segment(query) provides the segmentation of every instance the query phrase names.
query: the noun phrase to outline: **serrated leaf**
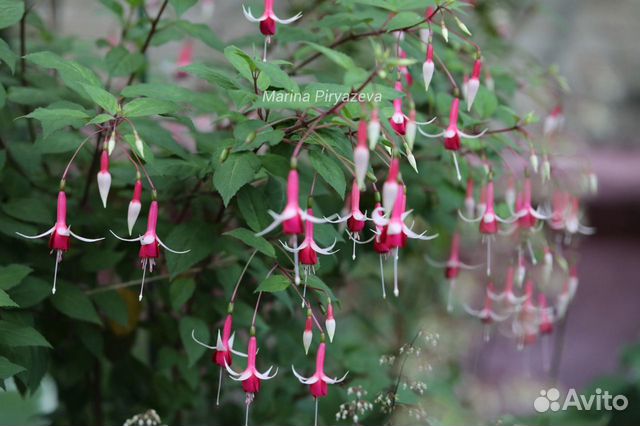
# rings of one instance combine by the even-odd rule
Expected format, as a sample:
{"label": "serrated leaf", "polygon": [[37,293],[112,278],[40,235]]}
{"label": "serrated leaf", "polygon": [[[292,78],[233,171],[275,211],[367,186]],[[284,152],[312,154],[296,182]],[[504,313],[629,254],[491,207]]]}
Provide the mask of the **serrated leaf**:
{"label": "serrated leaf", "polygon": [[76,128],[82,128],[87,122],[89,115],[82,110],[62,108],[37,108],[25,117],[37,119],[41,123],[43,131],[43,137],[45,138],[55,131],[62,128],[69,126]]}
{"label": "serrated leaf", "polygon": [[178,108],[173,102],[149,98],[139,98],[127,103],[123,108],[123,115],[130,118],[165,114],[175,112]]}
{"label": "serrated leaf", "polygon": [[48,341],[36,330],[32,327],[18,324],[3,320],[0,320],[0,345],[11,347],[36,346],[52,347]]}
{"label": "serrated leaf", "polygon": [[243,188],[238,192],[237,201],[240,213],[243,217],[248,225],[253,231],[257,232],[265,228],[269,223],[269,217],[265,207],[267,204],[266,196],[259,190],[249,186]]}
{"label": "serrated leaf", "polygon": [[84,89],[83,84],[100,87],[101,83],[100,80],[94,72],[88,68],[74,61],[68,60],[48,51],[43,51],[26,55],[25,58],[29,61],[41,67],[48,69],[56,69],[60,74],[60,76],[67,86],[88,99],[91,99]]}
{"label": "serrated leaf", "polygon": [[88,296],[83,293],[77,286],[62,282],[57,283],[57,292],[50,298],[53,305],[57,310],[71,318],[101,325],[103,324]]}
{"label": "serrated leaf", "polygon": [[259,69],[269,77],[270,83],[271,86],[285,89],[291,92],[299,92],[299,88],[297,83],[286,73],[275,64],[268,62],[257,62],[256,64]]}
{"label": "serrated leaf", "polygon": [[0,0],[0,29],[2,29],[13,25],[20,21],[25,11],[24,6],[24,0]]}
{"label": "serrated leaf", "polygon": [[254,292],[279,292],[284,290],[288,288],[291,283],[289,279],[282,275],[271,275],[260,283]]}
{"label": "serrated leaf", "polygon": [[229,46],[224,49],[224,54],[227,59],[236,70],[245,78],[250,81],[253,81],[252,73],[257,67],[254,60],[242,50],[235,46]]}
{"label": "serrated leaf", "polygon": [[90,99],[103,109],[109,113],[113,115],[117,113],[118,107],[118,102],[116,98],[110,93],[100,87],[83,83],[82,86]]}
{"label": "serrated leaf", "polygon": [[414,12],[408,11],[402,11],[394,16],[389,22],[386,28],[389,32],[400,29],[414,26],[418,24],[423,21],[423,17]]}
{"label": "serrated leaf", "polygon": [[213,179],[214,185],[222,197],[225,207],[240,188],[253,180],[256,172],[260,167],[261,163],[256,155],[252,153],[235,153],[230,155],[228,159],[220,166],[216,170]]}
{"label": "serrated leaf", "polygon": [[207,349],[193,340],[192,331],[198,339],[203,342],[208,342],[210,337],[209,330],[206,323],[202,320],[197,318],[186,316],[179,321],[179,332],[181,340],[187,354],[188,361],[188,365],[192,366],[200,359]]}
{"label": "serrated leaf", "polygon": [[256,236],[253,232],[248,230],[244,228],[237,228],[222,234],[233,237],[256,249],[262,253],[270,257],[275,258],[275,251],[273,247],[267,240],[262,237]]}
{"label": "serrated leaf", "polygon": [[4,290],[8,290],[14,287],[22,282],[33,270],[29,267],[24,265],[18,264],[11,264],[11,265],[0,267],[0,289]]}
{"label": "serrated leaf", "polygon": [[309,155],[311,163],[314,168],[323,179],[337,192],[340,197],[344,199],[344,197],[346,186],[346,180],[343,172],[339,164],[330,156],[319,151],[311,151]]}

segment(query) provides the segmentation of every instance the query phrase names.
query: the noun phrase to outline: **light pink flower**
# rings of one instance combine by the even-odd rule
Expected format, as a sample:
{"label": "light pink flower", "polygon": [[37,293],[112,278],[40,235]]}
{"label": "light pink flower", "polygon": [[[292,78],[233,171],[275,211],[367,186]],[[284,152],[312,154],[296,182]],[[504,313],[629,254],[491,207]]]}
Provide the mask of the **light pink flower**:
{"label": "light pink flower", "polygon": [[104,208],[106,208],[108,195],[109,193],[112,179],[109,170],[109,157],[108,153],[106,149],[104,149],[101,154],[100,165],[100,170],[97,175],[97,181],[100,195]]}
{"label": "light pink flower", "polygon": [[466,91],[467,111],[470,111],[476,97],[477,93],[479,89],[482,64],[482,59],[477,59],[474,64],[473,72],[466,84]]}
{"label": "light pink flower", "polygon": [[490,294],[494,292],[493,282],[489,282],[485,294],[484,305],[481,310],[475,310],[467,305],[465,303],[464,307],[467,313],[479,319],[485,325],[484,336],[485,341],[488,341],[490,337],[490,325],[495,322],[500,322],[506,320],[509,316],[509,314],[498,314],[493,308]]}
{"label": "light pink flower", "polygon": [[433,61],[433,46],[430,42],[427,47],[426,59],[423,65],[423,78],[425,87],[425,91],[428,91],[435,69],[435,65]]}
{"label": "light pink flower", "polygon": [[[397,134],[404,136],[406,132],[406,117],[402,110],[402,98],[399,94],[397,98],[393,102],[394,108],[394,112],[392,116],[389,120],[390,125]],[[395,84],[395,90],[403,94],[404,90],[402,83],[398,79]]]}
{"label": "light pink flower", "polygon": [[367,144],[367,124],[365,120],[361,119],[359,125],[357,136],[357,145],[354,151],[354,155],[355,173],[357,185],[364,190],[365,186],[365,180],[369,164],[369,158],[370,156]]}

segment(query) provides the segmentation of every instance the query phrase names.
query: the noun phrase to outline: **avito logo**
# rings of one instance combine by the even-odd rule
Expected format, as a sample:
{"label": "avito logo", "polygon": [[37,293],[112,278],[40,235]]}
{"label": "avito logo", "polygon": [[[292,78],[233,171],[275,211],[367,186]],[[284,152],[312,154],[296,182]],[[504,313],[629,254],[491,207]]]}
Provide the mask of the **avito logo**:
{"label": "avito logo", "polygon": [[549,389],[540,391],[540,395],[535,399],[533,404],[536,411],[542,413],[550,410],[555,412],[560,410],[564,411],[572,407],[578,410],[605,410],[610,411],[614,410],[621,411],[626,409],[628,405],[628,399],[623,395],[612,395],[607,390],[603,391],[599,388],[596,389],[594,394],[587,395],[583,394],[578,394],[574,388],[570,388],[563,402],[561,402],[561,395],[559,390],[554,387]]}

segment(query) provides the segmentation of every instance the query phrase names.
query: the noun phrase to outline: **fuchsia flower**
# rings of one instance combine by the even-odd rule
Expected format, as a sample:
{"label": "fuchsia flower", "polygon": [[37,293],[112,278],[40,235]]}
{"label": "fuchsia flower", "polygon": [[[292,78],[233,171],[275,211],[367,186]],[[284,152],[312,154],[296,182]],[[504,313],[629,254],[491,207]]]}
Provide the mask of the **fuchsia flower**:
{"label": "fuchsia flower", "polygon": [[158,202],[153,199],[149,209],[147,225],[147,230],[144,235],[131,239],[122,238],[110,230],[113,235],[121,241],[130,242],[140,242],[141,246],[139,252],[139,256],[143,272],[139,297],[140,302],[143,296],[144,286],[147,267],[149,268],[149,272],[153,272],[153,269],[160,254],[160,246],[170,252],[177,254],[185,254],[191,250],[179,251],[173,250],[161,241],[157,234]]}
{"label": "fuchsia flower", "polygon": [[235,333],[232,333],[232,318],[233,302],[229,306],[229,312],[224,323],[222,337],[219,329],[217,336],[216,346],[210,346],[196,338],[194,329],[191,336],[194,341],[204,347],[215,351],[212,357],[212,361],[220,367],[220,374],[217,394],[216,405],[219,405],[220,392],[222,383],[222,369],[233,364],[232,354],[247,358],[247,355],[233,349],[233,345]]}
{"label": "fuchsia flower", "polygon": [[[404,136],[406,132],[406,119],[405,115],[402,110],[402,98],[399,94],[398,97],[393,101],[394,109],[394,113],[389,120],[390,125],[397,134]],[[402,84],[398,79],[395,84],[395,90],[399,92],[403,93],[404,91]]]}
{"label": "fuchsia flower", "polygon": [[106,148],[101,152],[100,166],[100,170],[97,175],[97,180],[100,196],[105,209],[107,204],[107,199],[109,192],[111,184],[112,179],[109,170],[109,156]]}
{"label": "fuchsia flower", "polygon": [[457,174],[458,180],[461,180],[461,176],[455,152],[460,150],[461,146],[461,137],[469,139],[474,139],[483,136],[487,129],[476,135],[470,135],[463,132],[458,129],[459,102],[459,98],[454,97],[452,101],[450,115],[450,119],[448,127],[443,131],[437,134],[430,134],[425,132],[419,128],[420,133],[429,138],[436,138],[444,136],[444,145],[446,149],[452,152]]}
{"label": "fuchsia flower", "polygon": [[141,207],[142,183],[139,175],[134,186],[134,191],[132,199],[129,204],[128,208],[127,219],[128,228],[130,237],[132,235],[132,231],[141,210]]}
{"label": "fuchsia flower", "polygon": [[367,124],[365,120],[361,119],[359,125],[357,136],[357,145],[354,151],[354,155],[355,173],[357,184],[360,188],[365,189],[365,180],[369,164],[369,149],[367,146]]}
{"label": "fuchsia flower", "polygon": [[[35,236],[31,236],[16,232],[16,234],[24,238],[31,239],[38,239],[46,236],[50,236],[49,242],[49,246],[51,253],[55,252],[56,257],[55,262],[54,277],[52,289],[52,293],[55,294],[56,289],[58,266],[62,259],[63,254],[70,249],[70,237],[72,236],[77,239],[84,242],[91,243],[103,240],[104,238],[91,239],[82,237],[72,232],[67,224],[66,218],[67,214],[67,201],[66,194],[62,188],[58,193],[57,204],[57,216],[55,225],[50,229],[45,232]],[[63,182],[61,186],[65,186]]]}
{"label": "fuchsia flower", "polygon": [[353,242],[352,259],[356,259],[356,244],[366,244],[372,241],[375,237],[375,235],[371,238],[365,241],[360,241],[361,234],[364,229],[367,218],[365,214],[360,209],[360,190],[356,181],[354,180],[352,185],[352,189],[349,197],[350,207],[350,211],[347,215],[333,219],[326,219],[332,223],[341,223],[345,221],[347,222],[347,233],[349,237]]}
{"label": "fuchsia flower", "polygon": [[540,316],[539,323],[539,331],[541,335],[549,334],[553,332],[553,309],[548,307],[546,296],[541,292],[538,296],[538,307]]}
{"label": "fuchsia flower", "polygon": [[299,13],[292,17],[287,19],[282,19],[277,17],[273,9],[274,4],[274,0],[265,0],[264,5],[264,11],[262,15],[257,18],[252,15],[250,8],[243,5],[243,11],[245,18],[251,22],[259,22],[261,33],[268,38],[275,35],[277,23],[285,25],[292,23],[302,17],[302,13]]}
{"label": "fuchsia flower", "polygon": [[[382,224],[375,223],[374,219],[375,226],[376,228],[374,234],[374,242],[373,247],[375,252],[379,254],[379,259],[382,294],[384,299],[386,299],[386,293],[384,277],[384,272],[383,257],[387,257],[390,251],[390,249],[386,241],[387,226]],[[374,213],[379,212],[384,212],[379,200],[380,197],[378,192],[376,192],[376,203]]]}
{"label": "fuchsia flower", "polygon": [[426,257],[427,262],[436,267],[445,268],[445,277],[449,282],[449,287],[447,307],[448,312],[453,312],[453,294],[455,289],[457,278],[461,269],[476,269],[481,265],[468,265],[460,261],[459,255],[460,247],[460,237],[458,233],[455,233],[452,238],[450,253],[449,259],[445,262],[441,262],[434,260],[427,256]]}
{"label": "fuchsia flower", "polygon": [[552,111],[544,120],[543,129],[545,135],[550,135],[559,132],[562,128],[564,124],[564,116],[562,106],[558,105]]}
{"label": "fuchsia flower", "polygon": [[385,215],[391,213],[400,191],[400,185],[398,182],[400,170],[400,162],[398,157],[394,157],[391,162],[388,174],[382,190],[382,201]]}
{"label": "fuchsia flower", "polygon": [[511,265],[507,270],[507,274],[506,279],[505,286],[504,290],[500,293],[495,293],[492,291],[489,295],[492,299],[498,301],[502,302],[506,302],[509,309],[515,311],[519,311],[520,307],[528,297],[526,294],[522,296],[516,296],[514,292],[514,284],[515,270]]}
{"label": "fuchsia flower", "polygon": [[252,326],[251,335],[248,345],[248,352],[247,365],[246,369],[239,373],[235,371],[227,364],[224,365],[233,381],[241,381],[243,389],[246,395],[246,401],[245,399],[246,409],[245,426],[249,425],[248,424],[249,405],[253,402],[255,396],[260,390],[262,380],[269,380],[276,376],[278,371],[278,367],[271,376],[269,374],[273,368],[273,366],[263,373],[259,372],[256,367],[257,341],[254,328]]}
{"label": "fuchsia flower", "polygon": [[466,89],[465,91],[466,95],[467,107],[467,111],[470,111],[476,97],[477,93],[479,89],[480,82],[480,78],[482,66],[482,59],[477,59],[474,64],[472,75],[466,83]]}
{"label": "fuchsia flower", "polygon": [[380,136],[380,129],[381,127],[379,119],[379,113],[377,108],[374,108],[372,112],[371,118],[368,124],[367,129],[367,135],[369,143],[369,149],[374,150],[376,146]]}
{"label": "fuchsia flower", "polygon": [[188,77],[188,73],[187,73],[179,68],[187,67],[192,64],[193,60],[193,53],[194,49],[192,40],[188,39],[183,44],[179,53],[176,65],[178,69],[176,73],[176,78],[181,79]]}
{"label": "fuchsia flower", "polygon": [[305,350],[305,354],[308,354],[309,349],[312,341],[313,333],[313,321],[311,313],[309,309],[307,316],[305,325],[305,329],[303,333],[303,345]]}
{"label": "fuchsia flower", "polygon": [[536,227],[537,219],[544,220],[549,219],[549,217],[542,214],[532,207],[531,200],[531,181],[528,175],[525,179],[521,196],[521,201],[517,207],[516,215],[518,218],[518,226],[522,229],[531,229]]}
{"label": "fuchsia flower", "polygon": [[328,384],[336,384],[344,381],[349,372],[345,373],[343,377],[339,379],[335,378],[331,378],[325,374],[324,369],[326,350],[326,346],[323,340],[319,345],[316,360],[316,371],[311,377],[305,378],[296,371],[294,366],[292,364],[292,370],[297,379],[303,384],[309,385],[310,391],[316,402],[315,419],[315,423],[317,426],[317,419],[318,399],[328,395]]}
{"label": "fuchsia flower", "polygon": [[425,87],[425,91],[428,91],[435,69],[435,65],[433,61],[433,46],[430,42],[427,47],[426,59],[423,65],[423,78]]}
{"label": "fuchsia flower", "polygon": [[585,235],[591,235],[595,233],[595,228],[589,227],[582,224],[580,222],[582,216],[579,205],[579,199],[567,193],[558,193],[554,193],[553,204],[553,211],[549,217],[551,228],[555,230],[565,230],[568,235],[579,233]]}
{"label": "fuchsia flower", "polygon": [[533,283],[530,279],[525,286],[525,293],[527,298],[524,303],[517,318],[512,325],[512,329],[515,335],[518,336],[518,349],[521,350],[527,345],[533,344],[537,339],[537,335],[539,331],[538,310],[533,301],[533,294],[534,290]]}
{"label": "fuchsia flower", "polygon": [[467,313],[479,319],[485,325],[484,336],[484,340],[487,341],[490,339],[490,330],[489,326],[495,322],[500,322],[505,320],[510,316],[498,314],[493,308],[491,295],[494,291],[493,283],[489,281],[485,294],[485,299],[483,308],[480,310],[475,310],[465,304],[464,307]]}
{"label": "fuchsia flower", "polygon": [[[398,67],[398,70],[402,76],[404,76],[407,86],[410,87],[413,85],[413,79],[412,75],[409,70],[408,67],[403,65]],[[407,55],[405,51],[401,49],[400,49],[399,53],[399,57],[402,59],[407,59]]]}

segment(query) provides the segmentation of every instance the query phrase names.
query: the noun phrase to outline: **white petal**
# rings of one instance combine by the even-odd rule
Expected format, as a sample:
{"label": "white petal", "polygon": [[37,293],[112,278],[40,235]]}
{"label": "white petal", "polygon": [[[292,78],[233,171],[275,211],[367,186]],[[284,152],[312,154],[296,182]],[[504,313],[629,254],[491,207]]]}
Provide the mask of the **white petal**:
{"label": "white petal", "polygon": [[425,61],[423,64],[423,78],[426,92],[427,91],[428,91],[434,72],[435,68],[435,65],[433,61]]}
{"label": "white petal", "polygon": [[54,232],[55,226],[55,225],[47,231],[44,232],[40,234],[34,236],[30,236],[23,234],[19,232],[16,232],[16,234],[24,238],[31,239],[38,239],[49,235]]}
{"label": "white petal", "polygon": [[314,240],[311,243],[311,248],[316,252],[320,254],[327,255],[331,255],[337,252],[338,250],[334,251],[330,251],[335,247],[337,240],[338,239],[334,239],[334,243],[329,246],[325,248],[322,248],[317,245]]}
{"label": "white petal", "polygon": [[69,227],[68,229],[70,234],[75,238],[81,241],[89,243],[97,242],[105,239],[104,237],[92,239],[88,238],[82,237],[72,232]]}
{"label": "white petal", "polygon": [[477,94],[479,88],[479,84],[480,84],[478,79],[473,78],[468,81],[466,87],[467,112],[468,110],[469,112],[471,108]]}
{"label": "white petal", "polygon": [[431,236],[425,236],[425,235],[427,231],[422,232],[424,233],[418,234],[416,233],[411,230],[408,226],[404,225],[403,227],[403,231],[407,236],[408,238],[424,240],[431,240],[437,238],[440,234],[436,234]]}
{"label": "white petal", "polygon": [[356,179],[359,187],[364,189],[366,174],[367,174],[369,159],[369,153],[368,149],[363,147],[364,148],[356,148],[354,151],[354,158]]}
{"label": "white petal", "polygon": [[302,17],[302,13],[300,12],[294,16],[290,18],[284,19],[278,18],[278,17],[274,15],[272,16],[273,20],[281,24],[289,24],[294,22]]}
{"label": "white petal", "polygon": [[274,368],[273,367],[272,365],[268,370],[263,373],[256,371],[256,376],[262,380],[267,380],[271,379],[276,376],[278,372],[278,368],[276,366],[276,369],[274,373],[270,376],[269,375],[270,371]]}
{"label": "white petal", "polygon": [[114,233],[112,230],[109,230],[111,234],[121,241],[130,242],[136,242],[141,240],[142,238],[141,236],[136,238],[132,239],[123,238]]}
{"label": "white petal", "polygon": [[475,135],[470,135],[463,132],[459,130],[458,132],[460,136],[469,139],[475,139],[480,137],[484,135],[488,130],[489,129],[485,129],[479,133]]}
{"label": "white petal", "polygon": [[336,323],[335,319],[328,319],[324,322],[326,327],[329,340],[331,343],[333,340],[334,334],[335,336]]}
{"label": "white petal", "polygon": [[292,370],[294,374],[299,381],[304,384],[308,384],[309,385],[317,382],[319,380],[318,379],[315,375],[308,378],[303,377],[302,375],[298,374],[293,365],[292,366]]}
{"label": "white petal", "polygon": [[172,249],[167,246],[161,241],[159,237],[156,236],[156,238],[159,244],[165,249],[170,252],[177,254],[183,254],[187,253],[191,251],[190,249],[182,251],[177,251]]}
{"label": "white petal", "polygon": [[213,346],[210,346],[197,339],[195,336],[195,329],[192,329],[191,337],[195,342],[204,347],[209,349],[216,350],[217,348]]}
{"label": "white petal", "polygon": [[458,214],[460,218],[464,221],[468,223],[474,223],[479,222],[482,218],[484,216],[479,216],[478,218],[470,219],[464,216],[460,210],[458,210]]}
{"label": "white petal", "polygon": [[339,383],[345,380],[345,379],[349,373],[349,371],[348,371],[339,379],[336,378],[332,379],[325,375],[323,378],[323,381],[328,384],[334,384]]}
{"label": "white petal", "polygon": [[443,136],[445,132],[444,130],[436,134],[431,134],[427,133],[424,131],[419,127],[418,126],[418,131],[424,136],[430,138],[438,138]]}
{"label": "white petal", "polygon": [[137,201],[131,201],[129,204],[127,216],[127,221],[129,233],[131,235],[134,226],[141,210],[141,203]]}
{"label": "white petal", "polygon": [[246,7],[243,5],[242,7],[245,18],[251,22],[260,22],[265,20],[266,16],[264,15],[259,18],[256,18],[252,15],[250,7]]}

